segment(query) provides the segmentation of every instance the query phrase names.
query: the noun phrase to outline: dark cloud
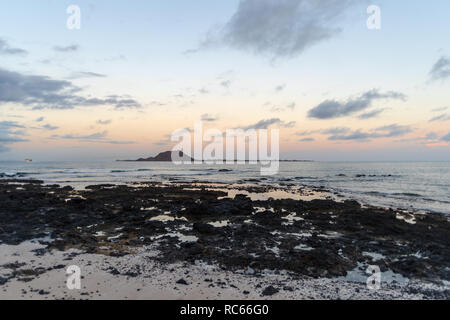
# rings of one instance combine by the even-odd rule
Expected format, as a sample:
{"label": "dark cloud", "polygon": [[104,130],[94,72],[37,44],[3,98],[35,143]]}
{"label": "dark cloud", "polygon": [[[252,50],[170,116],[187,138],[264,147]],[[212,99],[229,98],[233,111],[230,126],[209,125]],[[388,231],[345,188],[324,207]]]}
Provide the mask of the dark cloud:
{"label": "dark cloud", "polygon": [[256,129],[267,129],[271,126],[273,125],[277,125],[284,128],[291,128],[295,126],[296,122],[294,121],[289,122],[285,122],[281,120],[278,118],[271,118],[273,119],[262,120],[252,125],[240,128],[245,130]]}
{"label": "dark cloud", "polygon": [[71,45],[67,46],[54,46],[53,49],[58,52],[65,52],[63,53],[71,52],[75,52],[79,50],[79,45]]}
{"label": "dark cloud", "polygon": [[24,142],[29,141],[23,137],[26,135],[23,129],[24,126],[16,122],[10,121],[0,121],[0,152],[6,152],[10,150],[6,145],[15,143],[20,142]]}
{"label": "dark cloud", "polygon": [[27,54],[27,51],[23,49],[11,47],[5,40],[0,39],[0,55],[23,55]]}
{"label": "dark cloud", "polygon": [[30,106],[34,109],[70,109],[80,106],[92,106],[113,105],[116,109],[129,108],[137,108],[141,107],[140,103],[133,99],[127,96],[120,96],[116,95],[103,98],[86,98],[76,94],[82,90],[68,81],[62,80],[54,80],[46,76],[34,75],[26,75],[6,70],[0,68],[0,103],[15,103]]}
{"label": "dark cloud", "polygon": [[450,58],[446,57],[441,57],[433,66],[430,72],[430,76],[431,80],[444,80],[450,77]]}
{"label": "dark cloud", "polygon": [[278,85],[275,89],[276,92],[280,92],[284,90],[286,87],[286,85],[284,84],[280,85]]}
{"label": "dark cloud", "polygon": [[307,137],[309,138],[305,138],[298,140],[301,142],[313,142],[316,140],[313,138]]}
{"label": "dark cloud", "polygon": [[373,102],[377,100],[389,99],[402,100],[406,100],[406,96],[402,93],[391,91],[384,93],[382,93],[375,89],[364,93],[360,97],[349,99],[344,102],[339,102],[335,100],[327,100],[321,103],[309,111],[307,115],[311,118],[322,119],[331,119],[351,115],[359,112],[371,107]]}
{"label": "dark cloud", "polygon": [[341,32],[338,25],[345,11],[350,7],[361,2],[356,0],[241,0],[237,10],[228,22],[220,29],[210,31],[202,46],[207,47],[219,45],[225,45],[236,49],[248,51],[257,54],[262,54],[274,57],[295,57],[311,46],[335,36]]}
{"label": "dark cloud", "polygon": [[41,122],[45,120],[45,118],[44,117],[40,117],[36,119],[35,122]]}
{"label": "dark cloud", "polygon": [[[331,130],[327,132],[332,134],[328,139],[332,141],[349,141],[353,140],[368,141],[371,139],[384,138],[398,137],[403,136],[413,131],[410,126],[402,126],[395,124],[390,125],[377,128],[369,132],[364,132],[360,130],[350,131],[346,128],[342,128],[341,132]],[[327,133],[325,130],[324,133]]]}
{"label": "dark cloud", "polygon": [[449,121],[450,119],[450,114],[443,114],[436,116],[429,120],[429,122],[442,121]]}

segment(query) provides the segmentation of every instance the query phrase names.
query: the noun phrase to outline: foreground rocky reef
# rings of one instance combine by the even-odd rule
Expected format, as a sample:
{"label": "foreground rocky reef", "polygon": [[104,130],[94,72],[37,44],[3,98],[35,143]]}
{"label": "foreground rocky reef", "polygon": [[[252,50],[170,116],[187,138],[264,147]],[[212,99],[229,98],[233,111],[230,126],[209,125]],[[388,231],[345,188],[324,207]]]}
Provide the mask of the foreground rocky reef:
{"label": "foreground rocky reef", "polygon": [[[163,265],[178,263],[216,265],[225,271],[257,276],[269,270],[276,273],[287,272],[296,277],[328,278],[349,277],[357,271],[364,273],[368,265],[376,265],[386,277],[394,275],[393,279],[399,282],[410,279],[417,279],[432,284],[448,285],[450,278],[450,221],[444,214],[416,213],[399,210],[365,207],[354,201],[338,201],[325,197],[311,201],[295,200],[297,195],[307,195],[310,190],[279,186],[283,193],[292,193],[292,199],[278,199],[257,197],[277,189],[268,185],[242,183],[236,186],[176,181],[135,185],[97,185],[81,190],[53,185],[44,185],[38,180],[0,180],[0,245],[15,245],[37,238],[46,247],[35,251],[35,255],[44,255],[50,252],[77,249],[78,254],[95,254],[114,257],[125,257],[147,246],[157,247],[158,253],[150,259]],[[13,279],[21,280],[41,274],[47,270],[30,270],[24,273],[20,265],[2,265],[12,271],[0,278],[0,286]],[[128,272],[126,276],[137,277],[144,272],[138,267]],[[435,298],[450,298],[449,290],[443,290]],[[121,273],[112,267],[108,272]]]}

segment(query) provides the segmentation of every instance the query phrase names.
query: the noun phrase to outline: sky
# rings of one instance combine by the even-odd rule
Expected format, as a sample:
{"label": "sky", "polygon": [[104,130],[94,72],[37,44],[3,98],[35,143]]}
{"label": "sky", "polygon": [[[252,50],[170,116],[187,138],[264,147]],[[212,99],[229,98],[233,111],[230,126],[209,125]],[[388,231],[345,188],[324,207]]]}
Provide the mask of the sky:
{"label": "sky", "polygon": [[[355,0],[134,0],[127,1],[88,0],[17,0],[0,3],[0,160],[71,160],[118,159],[148,156],[171,149],[170,133],[182,128],[193,128],[195,121],[202,120],[205,127],[224,131],[231,128],[279,129],[281,158],[326,161],[450,161],[450,2],[446,0],[423,1]],[[66,22],[74,15],[66,10],[75,4],[80,10],[80,28],[69,29]],[[367,22],[374,15],[366,9],[372,5],[379,7],[379,29],[368,28]]]}

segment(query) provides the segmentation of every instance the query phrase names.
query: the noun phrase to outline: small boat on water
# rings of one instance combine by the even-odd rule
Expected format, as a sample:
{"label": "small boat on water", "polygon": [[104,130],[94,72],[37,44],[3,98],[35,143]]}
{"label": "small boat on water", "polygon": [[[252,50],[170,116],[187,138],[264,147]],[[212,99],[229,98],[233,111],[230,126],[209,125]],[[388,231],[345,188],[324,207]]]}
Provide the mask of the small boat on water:
{"label": "small boat on water", "polygon": [[29,158],[28,158],[23,161],[27,162],[32,162],[33,160]]}

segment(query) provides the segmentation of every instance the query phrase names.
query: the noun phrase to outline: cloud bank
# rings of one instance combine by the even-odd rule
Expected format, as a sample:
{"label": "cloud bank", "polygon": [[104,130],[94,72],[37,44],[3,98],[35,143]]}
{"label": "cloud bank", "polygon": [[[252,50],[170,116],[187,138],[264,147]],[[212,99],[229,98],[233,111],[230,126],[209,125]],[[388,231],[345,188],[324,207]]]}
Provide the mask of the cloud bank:
{"label": "cloud bank", "polygon": [[[312,109],[308,113],[308,117],[318,119],[332,119],[352,115],[370,108],[375,101],[380,100],[406,100],[406,96],[401,93],[393,91],[382,93],[378,90],[374,89],[364,93],[358,97],[344,101],[328,100],[324,101]],[[367,117],[372,117],[378,115],[381,111],[377,110],[360,116]]]}
{"label": "cloud bank", "polygon": [[10,71],[0,68],[0,103],[14,103],[32,107],[34,109],[70,109],[81,106],[92,106],[113,105],[116,109],[131,108],[137,108],[142,107],[140,103],[134,99],[126,96],[113,95],[103,98],[98,98],[94,97],[88,98],[78,95],[81,89],[73,85],[70,81],[62,80],[55,80],[46,76],[36,75],[27,75],[16,72]]}
{"label": "cloud bank", "polygon": [[402,126],[396,124],[380,127],[368,132],[364,132],[360,130],[352,131],[346,128],[331,129],[323,132],[333,134],[327,140],[334,141],[350,141],[354,140],[365,141],[378,138],[385,138],[398,137],[403,136],[413,131],[410,126]]}
{"label": "cloud bank", "polygon": [[201,46],[205,47],[219,45],[224,45],[235,49],[247,51],[257,54],[262,54],[274,57],[295,57],[313,45],[334,37],[342,31],[339,24],[345,12],[348,8],[362,2],[355,0],[241,0],[237,10],[224,27],[217,31],[211,31],[207,38]]}

